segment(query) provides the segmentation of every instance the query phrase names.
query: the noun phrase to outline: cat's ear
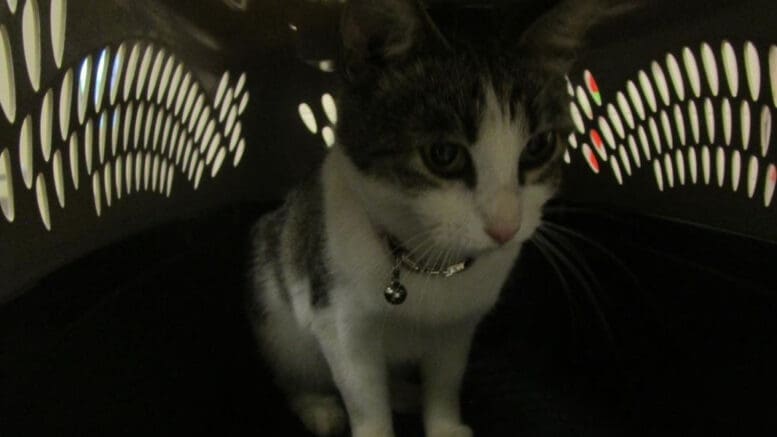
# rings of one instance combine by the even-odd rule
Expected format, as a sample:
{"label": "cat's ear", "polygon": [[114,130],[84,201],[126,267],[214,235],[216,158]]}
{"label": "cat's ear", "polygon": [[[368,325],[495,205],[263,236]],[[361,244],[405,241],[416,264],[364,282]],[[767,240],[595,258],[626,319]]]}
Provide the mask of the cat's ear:
{"label": "cat's ear", "polygon": [[532,24],[520,37],[519,44],[522,53],[536,63],[539,68],[547,73],[558,75],[567,74],[574,63],[577,53],[583,45],[588,31],[595,25],[607,18],[625,13],[637,7],[640,3],[635,0],[563,0]]}
{"label": "cat's ear", "polygon": [[347,75],[352,78],[385,66],[426,50],[448,47],[447,43],[432,22],[419,0],[351,0],[346,3],[341,22],[341,29],[343,60]]}

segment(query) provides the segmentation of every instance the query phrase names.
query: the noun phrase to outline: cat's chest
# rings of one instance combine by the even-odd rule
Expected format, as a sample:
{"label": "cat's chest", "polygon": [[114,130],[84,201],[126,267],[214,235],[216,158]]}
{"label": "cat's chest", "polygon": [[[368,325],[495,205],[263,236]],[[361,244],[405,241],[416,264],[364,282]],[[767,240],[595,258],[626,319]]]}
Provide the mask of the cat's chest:
{"label": "cat's chest", "polygon": [[407,291],[407,298],[404,303],[396,308],[397,316],[437,323],[442,323],[475,317],[479,318],[491,309],[496,301],[502,285],[509,269],[506,261],[500,262],[480,262],[476,261],[468,270],[448,278],[430,276],[404,271],[400,276],[400,281]]}

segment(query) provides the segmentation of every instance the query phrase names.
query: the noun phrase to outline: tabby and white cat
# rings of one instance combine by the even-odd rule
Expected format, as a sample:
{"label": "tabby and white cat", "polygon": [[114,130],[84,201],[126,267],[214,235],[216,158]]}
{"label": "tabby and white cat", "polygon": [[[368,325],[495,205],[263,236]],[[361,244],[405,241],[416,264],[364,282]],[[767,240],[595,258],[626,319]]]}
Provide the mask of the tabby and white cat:
{"label": "tabby and white cat", "polygon": [[[344,86],[339,98],[338,144],[331,149],[319,172],[291,194],[282,208],[260,219],[254,230],[252,316],[259,344],[296,413],[313,433],[320,436],[342,433],[349,422],[353,437],[393,436],[392,407],[397,407],[408,368],[422,380],[418,392],[427,437],[467,437],[473,433],[460,419],[459,392],[474,332],[481,319],[493,306],[521,248],[540,223],[542,205],[553,195],[560,180],[562,141],[569,129],[564,77],[585,30],[603,12],[603,1],[564,0],[510,43],[498,42],[481,47],[454,47],[444,39],[418,0],[349,0],[341,24]],[[447,268],[458,271],[449,277],[442,274]]]}

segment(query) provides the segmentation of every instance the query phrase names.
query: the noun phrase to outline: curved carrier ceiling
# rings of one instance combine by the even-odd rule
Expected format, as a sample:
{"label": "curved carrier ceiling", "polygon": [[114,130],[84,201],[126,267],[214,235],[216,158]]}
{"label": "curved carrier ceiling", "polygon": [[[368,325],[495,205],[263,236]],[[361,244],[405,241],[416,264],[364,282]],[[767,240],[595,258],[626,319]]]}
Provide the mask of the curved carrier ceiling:
{"label": "curved carrier ceiling", "polygon": [[[161,223],[186,218],[223,204],[277,199],[336,143],[337,109],[337,18],[343,2],[196,0],[184,7],[174,0],[108,0],[97,3],[84,0],[0,0],[0,278],[0,300],[6,300],[43,275],[95,249]],[[754,0],[741,4],[692,0],[682,5],[656,0],[634,17],[603,26],[568,78],[569,107],[575,129],[569,138],[564,199],[697,223],[770,240],[777,239],[775,188],[777,178],[774,121],[777,109],[777,11],[768,0]],[[461,19],[492,13],[494,5],[535,7],[536,2],[469,1],[429,2],[444,31],[468,32]]]}
{"label": "curved carrier ceiling", "polygon": [[[250,101],[246,73],[223,72],[216,89],[205,89],[196,72],[163,43],[145,39],[127,39],[86,53],[69,65],[63,64],[63,54],[67,44],[68,0],[27,0],[17,4],[8,1],[9,13],[0,27],[0,101],[9,129],[18,131],[18,145],[0,149],[0,208],[7,222],[15,222],[17,198],[34,195],[41,224],[49,232],[57,224],[52,222],[51,207],[67,209],[67,197],[76,195],[83,190],[91,193],[97,217],[125,197],[142,191],[169,197],[175,195],[175,180],[197,190],[205,177],[216,178],[226,162],[237,168],[246,149],[241,119]],[[30,101],[18,102],[17,95],[23,90]],[[41,79],[44,66],[50,66],[45,84]],[[43,14],[41,7],[47,7],[48,14]]]}

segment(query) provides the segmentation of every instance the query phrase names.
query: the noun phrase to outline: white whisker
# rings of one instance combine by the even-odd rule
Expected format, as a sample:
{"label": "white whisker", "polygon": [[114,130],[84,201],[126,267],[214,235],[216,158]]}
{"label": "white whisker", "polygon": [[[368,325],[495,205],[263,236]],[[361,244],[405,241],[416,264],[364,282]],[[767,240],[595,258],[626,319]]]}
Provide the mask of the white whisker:
{"label": "white whisker", "polygon": [[557,262],[541,240],[537,239],[535,233],[531,238],[532,242],[546,261],[547,261],[558,278],[564,292],[568,305],[569,314],[571,321],[572,334],[575,335],[576,330],[575,328],[578,322],[577,316],[570,286],[568,281]]}
{"label": "white whisker", "polygon": [[563,262],[570,271],[580,282],[592,306],[602,328],[609,340],[610,344],[614,344],[614,337],[609,323],[599,300],[594,291],[585,279],[585,277],[565,254],[549,240],[547,235],[540,232],[536,232],[535,237],[538,241],[542,241],[546,248],[556,256],[559,261]]}

